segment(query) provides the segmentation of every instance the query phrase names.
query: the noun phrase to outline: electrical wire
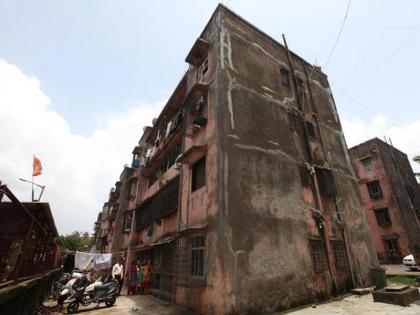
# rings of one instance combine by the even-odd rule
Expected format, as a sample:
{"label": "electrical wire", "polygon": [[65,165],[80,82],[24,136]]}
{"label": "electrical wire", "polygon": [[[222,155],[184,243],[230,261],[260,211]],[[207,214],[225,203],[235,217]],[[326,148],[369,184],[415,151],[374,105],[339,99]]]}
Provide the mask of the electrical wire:
{"label": "electrical wire", "polygon": [[[353,102],[361,107],[365,110],[373,115],[382,115],[379,113],[374,111],[364,104],[352,96],[348,94],[348,93],[331,82],[330,81],[331,86],[332,86],[339,91],[342,95],[346,97]],[[391,125],[395,126],[403,131],[407,134],[415,137],[414,139],[404,145],[404,146],[411,143],[415,142],[420,141],[420,135],[416,135],[408,131],[401,125],[385,117],[386,121]]]}
{"label": "electrical wire", "polygon": [[326,68],[330,61],[334,53],[341,35],[344,28],[345,23],[347,19],[347,18],[351,3],[351,0],[349,0],[345,15],[342,23],[337,37],[330,54],[324,66],[324,68]]}

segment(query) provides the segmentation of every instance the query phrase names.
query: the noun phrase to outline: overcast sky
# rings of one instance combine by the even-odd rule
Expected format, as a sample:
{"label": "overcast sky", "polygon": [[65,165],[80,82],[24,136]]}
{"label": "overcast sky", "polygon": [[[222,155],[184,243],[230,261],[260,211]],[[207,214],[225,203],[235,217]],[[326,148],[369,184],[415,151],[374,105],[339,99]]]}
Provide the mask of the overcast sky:
{"label": "overcast sky", "polygon": [[[130,162],[132,150],[141,135],[143,127],[157,115],[187,68],[184,58],[216,7],[218,1],[175,1],[37,0],[0,0],[0,179],[5,181],[22,201],[30,199],[30,185],[17,181],[19,177],[30,178],[33,152],[41,159],[45,173],[36,180],[47,187],[43,200],[50,202],[59,232],[68,233],[74,230],[91,231],[93,224],[113,184],[118,178],[124,164]],[[326,62],[337,38],[348,4],[348,0],[297,0],[259,1],[231,0],[224,4],[277,40],[285,33],[291,49],[310,62],[322,66],[329,77],[349,147],[376,136],[382,139],[384,135],[391,138],[395,146],[411,156],[420,153],[420,111],[418,90],[420,79],[420,18],[420,1],[388,0],[352,0],[340,39],[327,66]]]}

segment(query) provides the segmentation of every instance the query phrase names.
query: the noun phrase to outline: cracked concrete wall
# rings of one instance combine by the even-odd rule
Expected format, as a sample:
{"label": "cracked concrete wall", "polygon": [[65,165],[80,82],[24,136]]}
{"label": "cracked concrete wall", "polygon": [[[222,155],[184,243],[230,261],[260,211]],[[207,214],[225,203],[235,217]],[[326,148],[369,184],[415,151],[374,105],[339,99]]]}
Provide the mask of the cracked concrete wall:
{"label": "cracked concrete wall", "polygon": [[[223,230],[219,237],[224,243],[219,242],[223,262],[225,279],[230,285],[225,294],[234,300],[226,309],[232,313],[249,314],[279,310],[331,296],[332,292],[332,279],[328,272],[318,273],[314,272],[309,249],[309,238],[317,236],[318,232],[311,210],[315,205],[312,191],[303,187],[300,180],[299,165],[304,162],[304,152],[299,135],[290,131],[288,123],[288,113],[298,108],[293,90],[282,85],[279,68],[290,70],[285,49],[228,10],[222,10],[220,14],[220,52],[219,77],[216,123],[218,133],[220,205],[220,215],[223,219]],[[318,113],[317,119],[313,118],[314,109],[306,86],[304,105],[305,119],[314,123],[321,134],[327,151],[320,153],[322,159],[327,161],[334,173],[339,191],[343,223],[338,222],[334,202],[322,199],[326,214],[326,231],[329,238],[340,238],[340,226],[344,226],[350,244],[351,260],[358,282],[365,285],[370,284],[369,268],[379,266],[357,192],[356,184],[336,108],[326,76],[304,63],[292,53],[292,62],[296,77],[305,80],[308,72],[314,103]],[[348,287],[349,276],[337,271],[336,281],[340,291]],[[311,148],[322,148],[320,141],[311,141]]]}

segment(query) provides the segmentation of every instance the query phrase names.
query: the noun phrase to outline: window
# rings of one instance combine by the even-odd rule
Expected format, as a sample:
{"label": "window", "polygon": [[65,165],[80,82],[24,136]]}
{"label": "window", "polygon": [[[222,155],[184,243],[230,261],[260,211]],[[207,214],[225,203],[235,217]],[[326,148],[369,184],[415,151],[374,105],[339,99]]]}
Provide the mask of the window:
{"label": "window", "polygon": [[123,230],[124,232],[128,232],[131,231],[132,220],[133,218],[133,213],[131,212],[125,214],[123,222]]}
{"label": "window", "polygon": [[200,237],[195,237],[191,239],[191,275],[192,277],[203,278],[204,276],[204,268],[205,246],[205,240],[203,236],[198,236]]}
{"label": "window", "polygon": [[400,257],[401,255],[400,251],[399,250],[398,242],[397,238],[393,238],[395,239],[390,239],[384,240],[386,249],[389,257]]}
{"label": "window", "polygon": [[287,114],[287,115],[289,130],[293,132],[294,131],[296,131],[296,133],[299,129],[298,119],[294,114],[290,113]]}
{"label": "window", "polygon": [[372,161],[370,157],[366,157],[366,158],[361,159],[361,161],[366,171],[370,171],[373,170],[374,167],[373,166]]}
{"label": "window", "polygon": [[134,180],[130,181],[129,188],[129,193],[128,197],[131,198],[136,196],[136,181],[132,181]]}
{"label": "window", "polygon": [[327,169],[320,168],[316,168],[316,174],[319,188],[320,192],[321,195],[327,197],[334,197],[336,194],[336,188],[334,182],[332,171]]}
{"label": "window", "polygon": [[280,70],[281,82],[283,86],[290,88],[290,80],[289,71],[287,69],[281,68]]}
{"label": "window", "polygon": [[380,186],[379,181],[375,181],[367,183],[367,185],[371,198],[376,199],[382,197],[382,191]]}
{"label": "window", "polygon": [[341,240],[333,240],[331,242],[334,259],[334,262],[337,270],[347,270],[349,266],[349,263],[346,248],[345,242]]}
{"label": "window", "polygon": [[204,77],[208,70],[208,58],[206,58],[202,63],[198,69],[197,75],[198,81],[202,81]]}
{"label": "window", "polygon": [[308,121],[305,122],[306,127],[309,137],[314,138],[316,138],[316,133],[314,124]]}
{"label": "window", "polygon": [[201,159],[192,166],[192,182],[191,191],[195,191],[204,186],[205,186],[206,182],[206,157],[204,157]]}
{"label": "window", "polygon": [[380,209],[374,209],[377,223],[380,226],[387,226],[391,224],[391,222],[388,211],[388,208],[382,208]]}
{"label": "window", "polygon": [[325,249],[323,241],[319,239],[310,239],[309,242],[311,258],[312,258],[313,265],[315,272],[322,272],[326,270],[328,265]]}
{"label": "window", "polygon": [[306,187],[310,186],[310,176],[309,171],[306,166],[299,166],[299,169],[301,181],[302,186]]}

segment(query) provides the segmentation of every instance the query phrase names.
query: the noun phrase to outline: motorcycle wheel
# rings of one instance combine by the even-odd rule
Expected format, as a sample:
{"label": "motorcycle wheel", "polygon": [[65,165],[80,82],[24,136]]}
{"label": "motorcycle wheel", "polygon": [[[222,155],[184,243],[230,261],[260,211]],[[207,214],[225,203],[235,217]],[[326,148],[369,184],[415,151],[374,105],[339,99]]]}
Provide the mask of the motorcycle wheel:
{"label": "motorcycle wheel", "polygon": [[113,306],[116,300],[116,296],[114,295],[115,296],[111,297],[105,301],[105,305],[108,307],[109,307]]}
{"label": "motorcycle wheel", "polygon": [[75,302],[73,302],[69,304],[67,308],[68,313],[72,314],[77,312],[79,307],[79,303]]}

